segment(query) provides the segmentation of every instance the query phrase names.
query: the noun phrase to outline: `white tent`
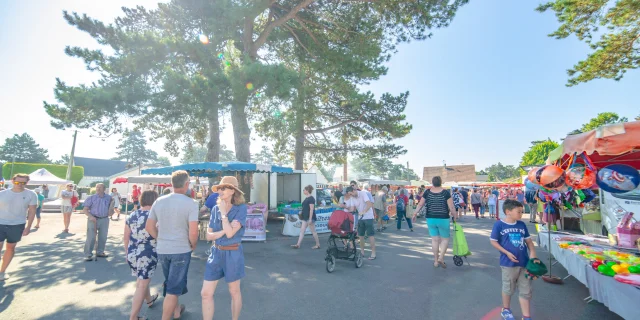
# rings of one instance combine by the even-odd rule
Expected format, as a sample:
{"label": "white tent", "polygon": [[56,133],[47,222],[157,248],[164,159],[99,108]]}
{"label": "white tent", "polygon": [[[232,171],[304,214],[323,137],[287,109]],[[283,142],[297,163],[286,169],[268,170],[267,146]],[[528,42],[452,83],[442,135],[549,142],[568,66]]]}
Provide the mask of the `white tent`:
{"label": "white tent", "polygon": [[328,180],[326,178],[314,164],[313,166],[306,171],[306,173],[315,173],[317,177],[317,179],[316,183],[319,184],[326,185],[328,184]]}
{"label": "white tent", "polygon": [[35,171],[29,175],[29,179],[28,185],[40,185],[45,184],[60,185],[70,183],[74,183],[71,181],[59,178],[54,175],[47,170],[42,168]]}

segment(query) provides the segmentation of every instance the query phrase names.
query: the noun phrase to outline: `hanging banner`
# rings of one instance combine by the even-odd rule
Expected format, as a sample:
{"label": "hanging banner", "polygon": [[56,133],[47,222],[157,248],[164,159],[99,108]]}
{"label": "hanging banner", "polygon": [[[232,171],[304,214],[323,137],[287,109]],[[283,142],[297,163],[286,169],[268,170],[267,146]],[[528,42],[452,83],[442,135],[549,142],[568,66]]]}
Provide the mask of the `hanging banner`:
{"label": "hanging banner", "polygon": [[[302,222],[299,218],[300,209],[294,209],[288,208],[288,210],[283,210],[283,214],[285,214],[285,217],[282,234],[289,236],[299,236]],[[331,215],[334,210],[331,206],[327,208],[316,208],[316,217],[317,219],[315,223],[316,231],[318,233],[326,233],[330,232],[328,226],[328,222]],[[305,234],[310,236],[311,232],[310,229],[307,227]]]}

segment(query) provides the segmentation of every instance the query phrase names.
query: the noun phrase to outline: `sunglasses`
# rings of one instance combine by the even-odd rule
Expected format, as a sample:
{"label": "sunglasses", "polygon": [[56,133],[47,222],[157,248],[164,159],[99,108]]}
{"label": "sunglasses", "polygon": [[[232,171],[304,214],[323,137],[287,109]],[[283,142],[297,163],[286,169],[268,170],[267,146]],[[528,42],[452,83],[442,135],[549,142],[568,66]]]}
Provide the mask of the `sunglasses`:
{"label": "sunglasses", "polygon": [[14,181],[13,184],[16,185],[26,185],[27,183],[28,182],[24,182]]}
{"label": "sunglasses", "polygon": [[217,188],[218,191],[225,191],[227,189],[231,189],[228,187],[223,187],[225,186]]}

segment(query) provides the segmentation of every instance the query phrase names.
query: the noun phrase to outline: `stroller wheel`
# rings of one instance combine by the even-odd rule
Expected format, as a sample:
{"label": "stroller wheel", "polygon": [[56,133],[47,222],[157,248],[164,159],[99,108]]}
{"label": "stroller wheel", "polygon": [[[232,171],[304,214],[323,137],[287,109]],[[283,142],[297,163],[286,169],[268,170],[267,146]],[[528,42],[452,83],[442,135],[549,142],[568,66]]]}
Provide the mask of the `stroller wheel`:
{"label": "stroller wheel", "polygon": [[358,249],[355,256],[355,266],[356,268],[360,268],[363,264],[363,258],[360,251]]}
{"label": "stroller wheel", "polygon": [[455,255],[453,257],[454,264],[457,266],[462,266],[464,262],[463,261],[462,257]]}
{"label": "stroller wheel", "polygon": [[326,269],[329,274],[335,270],[335,258],[333,255],[329,255],[326,259]]}

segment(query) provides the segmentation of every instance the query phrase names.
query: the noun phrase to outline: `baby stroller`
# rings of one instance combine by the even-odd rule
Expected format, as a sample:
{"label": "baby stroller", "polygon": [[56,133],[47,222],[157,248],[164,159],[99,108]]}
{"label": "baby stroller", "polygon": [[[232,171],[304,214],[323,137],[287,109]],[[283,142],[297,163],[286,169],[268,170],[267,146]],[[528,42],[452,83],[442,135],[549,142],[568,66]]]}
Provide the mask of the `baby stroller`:
{"label": "baby stroller", "polygon": [[354,218],[352,214],[341,210],[333,211],[328,223],[328,226],[331,231],[331,234],[328,240],[328,247],[325,259],[327,272],[332,273],[335,269],[336,259],[354,261],[356,268],[360,268],[363,263],[363,258],[357,244],[357,234],[354,230]]}
{"label": "baby stroller", "polygon": [[456,266],[461,266],[464,264],[463,259],[470,265],[466,257],[471,255],[463,230],[461,225],[460,225],[454,221],[453,224],[454,231],[453,244],[453,261]]}

